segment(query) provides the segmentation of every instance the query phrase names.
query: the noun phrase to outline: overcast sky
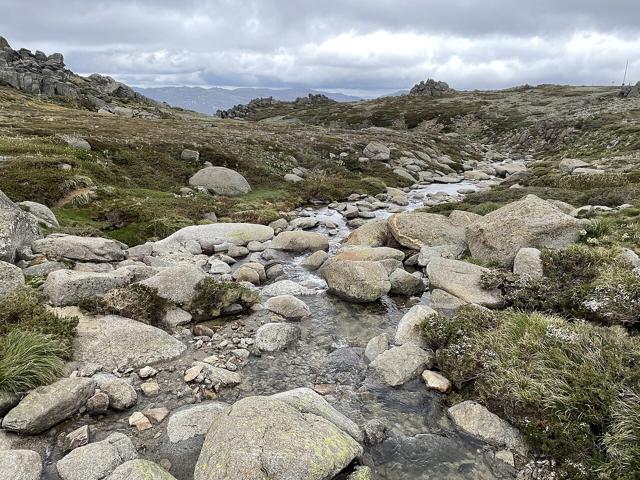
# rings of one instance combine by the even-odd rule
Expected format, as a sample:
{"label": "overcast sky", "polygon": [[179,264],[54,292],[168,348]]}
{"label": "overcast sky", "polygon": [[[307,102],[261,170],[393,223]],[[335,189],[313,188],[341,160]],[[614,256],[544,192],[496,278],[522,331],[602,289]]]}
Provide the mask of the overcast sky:
{"label": "overcast sky", "polygon": [[0,34],[6,37],[13,47],[64,53],[68,67],[81,74],[104,73],[135,86],[169,85],[303,87],[375,94],[408,88],[419,80],[431,77],[442,80],[459,89],[502,88],[526,83],[621,84],[627,59],[631,81],[640,80],[640,0],[227,0],[0,0]]}

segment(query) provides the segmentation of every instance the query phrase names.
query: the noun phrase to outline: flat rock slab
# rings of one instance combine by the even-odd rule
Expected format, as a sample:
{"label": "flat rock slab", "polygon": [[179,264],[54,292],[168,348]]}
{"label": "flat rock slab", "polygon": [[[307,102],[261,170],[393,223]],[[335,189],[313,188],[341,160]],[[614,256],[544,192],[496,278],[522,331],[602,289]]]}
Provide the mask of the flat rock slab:
{"label": "flat rock slab", "polygon": [[490,272],[490,270],[471,263],[441,258],[437,258],[428,263],[427,272],[431,288],[436,289],[440,289],[458,298],[463,302],[476,304],[488,307],[494,307],[499,305],[501,301],[501,293],[497,290],[486,290],[481,287],[481,280],[484,273]]}
{"label": "flat rock slab", "polygon": [[94,317],[82,316],[77,327],[77,336],[75,340],[74,360],[83,364],[92,363],[102,365],[104,370],[109,371],[118,368],[137,368],[160,361],[169,360],[180,356],[186,349],[185,345],[161,329],[135,321],[128,318],[110,315]]}
{"label": "flat rock slab", "polygon": [[93,393],[96,385],[92,379],[84,378],[64,378],[50,385],[34,389],[14,408],[4,417],[1,428],[25,435],[36,435],[45,431],[74,414],[82,407]]}
{"label": "flat rock slab", "polygon": [[189,303],[194,298],[196,286],[207,277],[202,269],[193,265],[178,265],[178,266],[163,268],[157,274],[146,279],[139,283],[143,285],[155,289],[160,297],[180,305]]}
{"label": "flat rock slab", "polygon": [[43,287],[43,292],[48,296],[51,303],[55,306],[64,306],[77,305],[84,300],[93,300],[97,298],[102,297],[110,290],[128,285],[133,280],[133,274],[129,269],[124,268],[109,272],[85,272],[70,270],[57,270],[52,272],[48,275]]}
{"label": "flat rock slab", "polygon": [[34,242],[32,248],[34,253],[46,255],[50,259],[66,259],[85,262],[115,262],[124,260],[126,256],[123,244],[114,240],[96,237],[84,237],[61,234],[51,234],[45,238]]}
{"label": "flat rock slab", "polygon": [[215,224],[190,226],[182,229],[156,243],[162,245],[183,244],[189,241],[195,241],[199,243],[203,252],[212,252],[215,245],[227,243],[239,245],[245,245],[252,241],[264,242],[272,239],[274,235],[274,230],[270,227],[262,225],[245,223],[217,223]]}
{"label": "flat rock slab", "polygon": [[167,435],[171,443],[177,443],[187,441],[199,436],[202,436],[202,442],[214,418],[219,415],[227,408],[226,404],[218,402],[209,402],[193,406],[189,406],[176,411],[171,414],[167,424]]}

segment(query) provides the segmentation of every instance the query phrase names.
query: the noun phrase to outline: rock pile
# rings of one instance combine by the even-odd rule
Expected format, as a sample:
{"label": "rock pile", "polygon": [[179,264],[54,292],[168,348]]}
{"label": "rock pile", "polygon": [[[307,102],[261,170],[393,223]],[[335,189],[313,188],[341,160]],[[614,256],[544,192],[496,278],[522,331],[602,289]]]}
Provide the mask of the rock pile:
{"label": "rock pile", "polygon": [[411,89],[409,95],[415,96],[419,96],[438,97],[447,94],[455,93],[455,90],[450,88],[446,82],[441,81],[437,81],[433,79],[428,79],[417,84]]}

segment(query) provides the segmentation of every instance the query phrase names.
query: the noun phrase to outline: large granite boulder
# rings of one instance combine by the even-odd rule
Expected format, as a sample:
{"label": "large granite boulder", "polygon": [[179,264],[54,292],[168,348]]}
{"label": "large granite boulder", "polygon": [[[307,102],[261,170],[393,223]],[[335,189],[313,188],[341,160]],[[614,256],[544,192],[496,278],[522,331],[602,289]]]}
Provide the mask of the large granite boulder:
{"label": "large granite boulder", "polygon": [[310,316],[311,312],[306,303],[292,295],[279,295],[281,296],[270,297],[265,303],[265,307],[270,311],[285,318],[286,319],[296,321]]}
{"label": "large granite boulder", "polygon": [[42,461],[40,455],[34,451],[28,450],[0,450],[0,478],[8,480],[40,480],[42,472]]}
{"label": "large granite boulder", "polygon": [[199,448],[201,446],[205,436],[214,418],[221,414],[227,408],[226,404],[219,402],[207,402],[197,405],[184,407],[172,413],[167,423],[167,434],[170,442],[174,444],[188,441],[201,436]]}
{"label": "large granite boulder", "polygon": [[219,245],[227,243],[238,245],[245,245],[252,241],[263,242],[273,239],[274,234],[274,230],[270,227],[262,225],[245,223],[216,223],[214,224],[189,226],[179,230],[168,237],[156,243],[159,246],[167,246],[184,244],[190,241],[198,242],[203,252],[212,253],[215,245]]}
{"label": "large granite boulder", "polygon": [[352,246],[346,246],[337,251],[336,255],[328,261],[338,260],[347,261],[371,261],[375,262],[389,259],[393,259],[403,261],[406,255],[400,250],[387,247]]}
{"label": "large granite boulder", "polygon": [[2,428],[11,431],[24,435],[36,435],[45,431],[76,413],[86,402],[93,393],[96,385],[92,379],[84,378],[64,378],[50,385],[34,389],[15,407],[7,413],[2,422]]}
{"label": "large granite boulder", "polygon": [[391,233],[397,242],[403,246],[415,250],[419,250],[425,246],[437,246],[453,244],[456,245],[464,245],[465,241],[465,235],[464,228],[456,224],[448,218],[444,216],[435,214],[419,212],[406,212],[393,215],[388,219],[388,225]]}
{"label": "large granite boulder", "polygon": [[526,247],[560,249],[579,240],[583,230],[583,224],[577,219],[564,213],[553,204],[532,195],[528,195],[522,199],[504,206],[484,216],[480,219],[466,227],[466,238],[471,254],[475,257],[488,261],[496,262],[504,266],[511,266],[518,251]]}
{"label": "large granite boulder", "polygon": [[336,425],[322,416],[312,413],[302,413],[295,407],[284,401],[268,397],[248,397],[237,402],[226,410],[225,414],[215,417],[207,435],[194,474],[194,480],[241,480],[288,479],[323,480],[332,479],[364,451],[360,444]]}
{"label": "large granite boulder", "polygon": [[12,263],[16,260],[16,251],[23,247],[30,246],[33,242],[41,237],[38,227],[37,219],[33,216],[17,207],[1,190],[0,192],[0,261]]}
{"label": "large granite boulder", "polygon": [[428,263],[427,270],[431,289],[440,289],[458,298],[466,303],[471,303],[489,307],[496,307],[502,302],[501,293],[497,290],[485,290],[481,285],[482,275],[491,271],[489,269],[473,264],[461,261],[441,258],[437,258]]}
{"label": "large granite boulder", "polygon": [[176,480],[174,476],[158,465],[150,461],[141,459],[135,459],[126,462],[117,467],[110,476],[104,480]]}
{"label": "large granite boulder", "polygon": [[396,329],[394,340],[395,345],[402,345],[412,343],[422,347],[427,346],[422,334],[422,324],[430,317],[437,314],[433,309],[425,305],[418,304],[413,306],[400,320]]}
{"label": "large granite boulder", "polygon": [[217,195],[230,196],[241,195],[251,192],[251,187],[247,181],[242,175],[235,171],[224,167],[207,167],[200,170],[189,179],[189,184],[193,186],[200,186],[205,188],[210,192]]}
{"label": "large granite boulder", "polygon": [[324,251],[328,250],[329,246],[327,237],[319,233],[300,231],[286,231],[279,234],[271,243],[271,248],[279,250],[294,252],[313,252],[322,250]]}
{"label": "large granite boulder", "polygon": [[433,367],[434,356],[432,352],[424,350],[414,343],[408,343],[403,345],[393,347],[377,355],[369,365],[369,369],[374,376],[383,381],[390,386],[398,386],[417,378],[424,370]]}
{"label": "large granite boulder", "polygon": [[260,351],[267,352],[274,352],[283,350],[296,341],[300,336],[300,330],[297,326],[287,323],[266,323],[257,329],[255,339],[255,345]]}
{"label": "large granite boulder", "polygon": [[28,201],[24,201],[17,204],[17,205],[24,210],[32,214],[38,221],[38,223],[48,228],[59,227],[59,223],[54,213],[46,206],[42,204],[36,202]]}
{"label": "large granite boulder", "polygon": [[363,152],[364,156],[372,160],[386,161],[390,159],[390,150],[387,146],[380,142],[376,141],[372,141],[364,148]]}
{"label": "large granite boulder", "polygon": [[113,433],[103,441],[92,443],[75,449],[57,462],[56,466],[58,473],[63,480],[103,480],[115,471],[122,464],[137,458],[137,452],[131,440],[125,435],[121,433]]}
{"label": "large granite boulder", "polygon": [[389,293],[391,286],[386,269],[380,262],[360,261],[331,261],[320,270],[327,283],[330,293],[352,302],[372,302]]}
{"label": "large granite boulder", "polygon": [[119,242],[110,239],[95,237],[84,237],[62,234],[51,234],[45,238],[34,242],[32,246],[33,252],[37,254],[44,254],[50,259],[65,259],[83,262],[116,262],[126,259],[125,246]]}
{"label": "large granite boulder", "polygon": [[126,318],[117,316],[102,316],[94,317],[80,315],[77,330],[77,335],[74,341],[74,360],[82,364],[92,363],[102,365],[104,370],[110,371],[116,369],[135,368],[140,367],[160,361],[173,359],[182,354],[186,348],[184,344],[161,329]]}

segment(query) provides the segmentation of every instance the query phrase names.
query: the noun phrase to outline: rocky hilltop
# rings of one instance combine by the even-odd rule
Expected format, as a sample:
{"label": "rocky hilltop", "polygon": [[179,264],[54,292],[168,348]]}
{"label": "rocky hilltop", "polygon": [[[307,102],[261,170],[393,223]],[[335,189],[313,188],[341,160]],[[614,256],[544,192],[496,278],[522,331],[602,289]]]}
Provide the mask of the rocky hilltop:
{"label": "rocky hilltop", "polygon": [[434,79],[427,79],[426,81],[422,81],[414,86],[410,91],[409,95],[414,96],[418,96],[437,97],[449,94],[455,93],[455,90],[449,87],[449,86],[446,82],[433,80]]}
{"label": "rocky hilltop", "polygon": [[157,107],[158,103],[136,92],[125,84],[116,81],[111,77],[95,74],[85,77],[77,75],[65,67],[64,58],[61,53],[46,54],[40,51],[34,53],[24,48],[13,50],[6,39],[0,35],[0,84],[5,84],[22,91],[54,98],[57,97],[75,102],[84,107],[92,110],[130,116],[134,116],[135,110],[128,105],[150,107]]}
{"label": "rocky hilltop", "polygon": [[229,109],[216,111],[215,115],[220,118],[234,118],[241,119],[246,118],[265,109],[272,108],[285,107],[289,105],[294,106],[322,105],[339,103],[323,94],[309,94],[305,97],[299,97],[291,102],[277,100],[272,97],[252,99],[248,104],[238,104]]}

